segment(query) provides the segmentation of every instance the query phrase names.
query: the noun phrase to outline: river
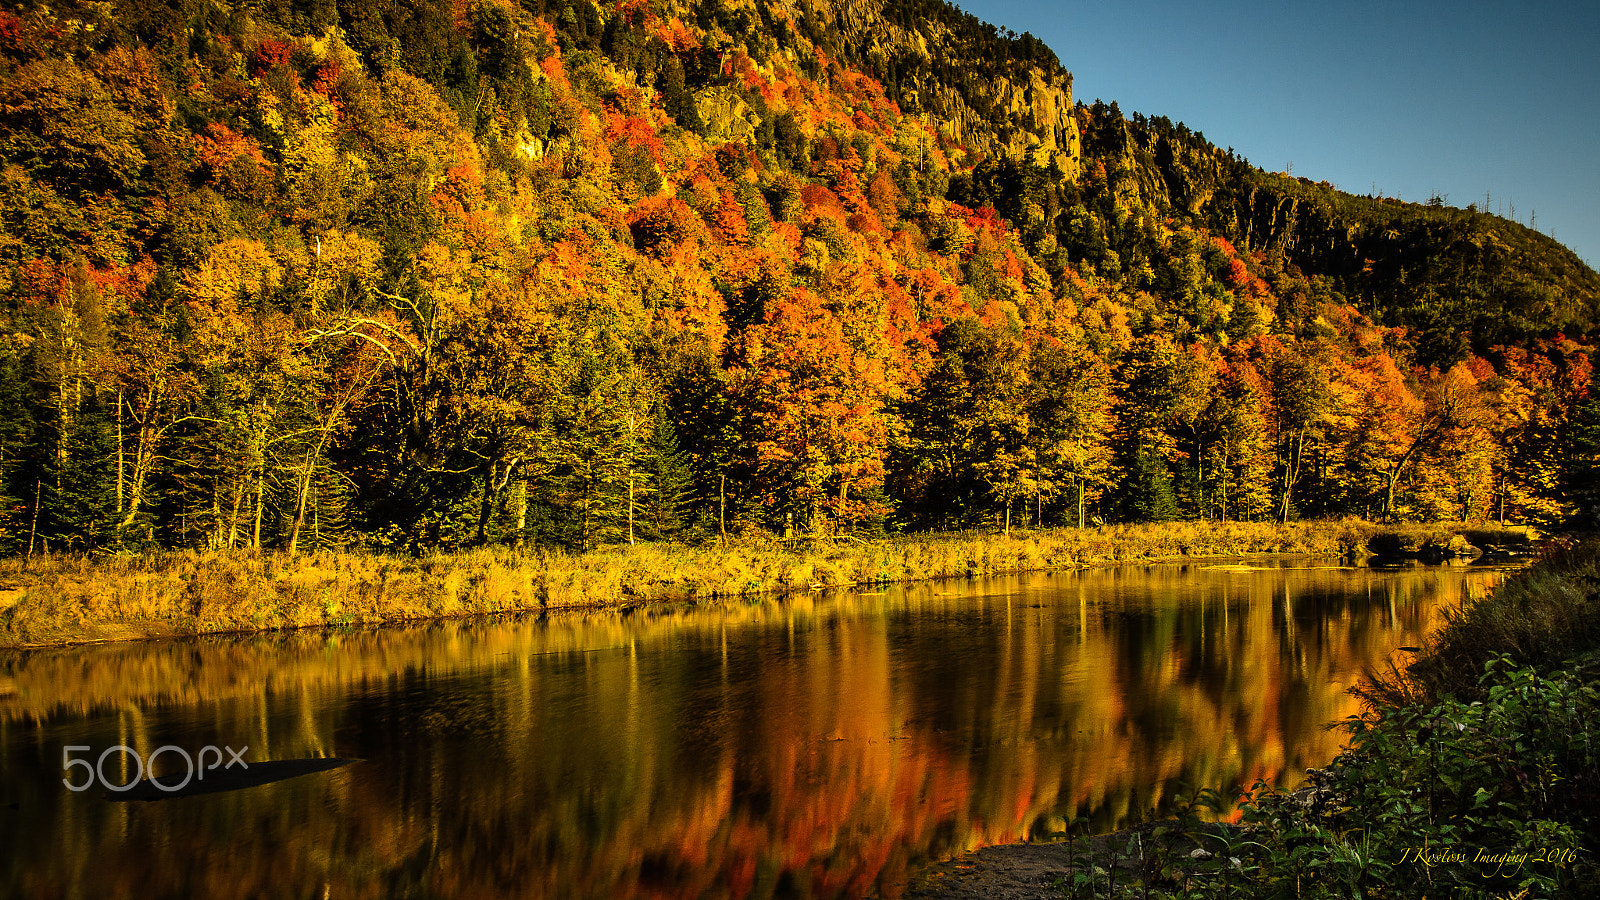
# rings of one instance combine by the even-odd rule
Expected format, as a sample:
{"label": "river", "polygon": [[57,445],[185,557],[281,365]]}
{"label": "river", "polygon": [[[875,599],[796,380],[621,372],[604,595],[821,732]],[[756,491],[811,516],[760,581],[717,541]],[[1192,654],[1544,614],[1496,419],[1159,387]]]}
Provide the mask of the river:
{"label": "river", "polygon": [[[1080,816],[1103,831],[1155,814],[1183,786],[1245,787],[1260,779],[1290,784],[1337,754],[1344,735],[1324,727],[1359,711],[1346,689],[1438,624],[1443,610],[1489,590],[1504,573],[1469,566],[1376,570],[1300,561],[1165,564],[898,586],[876,593],[811,594],[773,600],[437,622],[394,628],[294,632],[98,645],[0,654],[0,894],[36,898],[283,897],[893,897],[917,864],[983,845],[1049,836]],[[242,789],[138,802],[116,792],[162,746],[155,764],[170,787],[196,772],[219,779],[272,761],[341,758],[361,761]]]}

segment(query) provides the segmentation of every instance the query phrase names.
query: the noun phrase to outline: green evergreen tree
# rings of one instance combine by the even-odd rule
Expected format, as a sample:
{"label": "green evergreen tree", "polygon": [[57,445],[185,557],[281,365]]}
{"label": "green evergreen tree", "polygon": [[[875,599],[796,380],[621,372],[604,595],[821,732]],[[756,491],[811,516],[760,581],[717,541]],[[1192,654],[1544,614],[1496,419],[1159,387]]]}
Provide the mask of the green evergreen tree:
{"label": "green evergreen tree", "polygon": [[1146,448],[1140,447],[1136,451],[1121,489],[1120,506],[1125,520],[1136,522],[1153,522],[1170,521],[1180,518],[1180,513],[1170,475],[1164,462]]}
{"label": "green evergreen tree", "polygon": [[651,417],[645,381],[614,334],[603,327],[582,335],[558,353],[555,370],[562,373],[557,391],[549,404],[550,431],[535,463],[535,470],[548,473],[544,480],[556,508],[561,542],[582,551],[606,542],[627,541],[637,538],[644,478],[640,468]]}
{"label": "green evergreen tree", "polygon": [[111,543],[115,530],[115,433],[100,403],[89,402],[62,424],[51,456],[45,463],[40,493],[38,532],[47,539],[49,549],[80,551],[104,547]]}
{"label": "green evergreen tree", "polygon": [[26,401],[26,385],[19,361],[14,353],[7,352],[0,356],[0,554],[19,554],[25,551],[32,518],[36,469],[28,464],[35,431],[34,419]]}
{"label": "green evergreen tree", "polygon": [[627,516],[627,487],[631,460],[626,452],[624,433],[605,405],[605,397],[592,395],[573,397],[572,406],[562,418],[548,447],[551,481],[562,520],[562,542],[580,551],[586,551],[602,543],[626,538]]}
{"label": "green evergreen tree", "polygon": [[692,470],[687,455],[680,450],[671,418],[664,403],[657,403],[651,432],[640,467],[647,480],[643,508],[643,521],[645,536],[657,540],[669,539],[683,529],[685,513],[691,499]]}
{"label": "green evergreen tree", "polygon": [[665,111],[685,130],[698,134],[704,134],[705,126],[700,117],[693,95],[686,84],[684,67],[676,54],[667,57],[662,74],[660,85]]}

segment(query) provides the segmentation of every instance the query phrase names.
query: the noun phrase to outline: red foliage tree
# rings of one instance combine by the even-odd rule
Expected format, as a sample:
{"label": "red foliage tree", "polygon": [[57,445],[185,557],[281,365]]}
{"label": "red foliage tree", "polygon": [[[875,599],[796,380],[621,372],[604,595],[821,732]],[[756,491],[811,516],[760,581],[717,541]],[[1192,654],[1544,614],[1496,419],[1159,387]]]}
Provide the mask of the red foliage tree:
{"label": "red foliage tree", "polygon": [[252,53],[251,73],[258,78],[263,74],[274,70],[289,63],[296,47],[294,42],[270,38],[261,42]]}

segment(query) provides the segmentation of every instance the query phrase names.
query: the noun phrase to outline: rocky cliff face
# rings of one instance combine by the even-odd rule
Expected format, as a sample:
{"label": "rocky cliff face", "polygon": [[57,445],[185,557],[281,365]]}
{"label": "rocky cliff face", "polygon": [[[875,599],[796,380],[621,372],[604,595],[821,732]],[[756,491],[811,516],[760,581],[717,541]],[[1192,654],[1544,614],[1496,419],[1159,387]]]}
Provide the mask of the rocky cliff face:
{"label": "rocky cliff face", "polygon": [[1003,122],[1000,134],[992,139],[988,129],[966,129],[967,140],[985,145],[989,152],[1002,152],[1014,157],[1026,157],[1042,167],[1053,164],[1070,178],[1076,178],[1081,151],[1081,144],[1073,109],[1070,79],[1059,72],[1048,73],[1034,66],[1015,82],[1003,74],[993,81],[992,106],[998,111]]}

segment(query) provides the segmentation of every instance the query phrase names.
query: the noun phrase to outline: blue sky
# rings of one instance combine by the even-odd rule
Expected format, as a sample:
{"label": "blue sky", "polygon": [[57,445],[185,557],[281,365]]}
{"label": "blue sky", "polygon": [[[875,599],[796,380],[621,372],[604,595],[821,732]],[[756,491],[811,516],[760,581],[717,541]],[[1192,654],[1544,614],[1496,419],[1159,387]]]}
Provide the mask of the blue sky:
{"label": "blue sky", "polygon": [[1344,191],[1422,202],[1437,194],[1454,207],[1472,203],[1515,219],[1565,243],[1593,267],[1600,261],[1600,3],[1376,2],[1231,2],[966,0],[958,5],[981,19],[1042,38],[1073,74],[1075,99],[1116,101],[1125,114],[1164,115],[1202,132],[1214,145],[1233,148],[1259,167],[1332,183]]}

